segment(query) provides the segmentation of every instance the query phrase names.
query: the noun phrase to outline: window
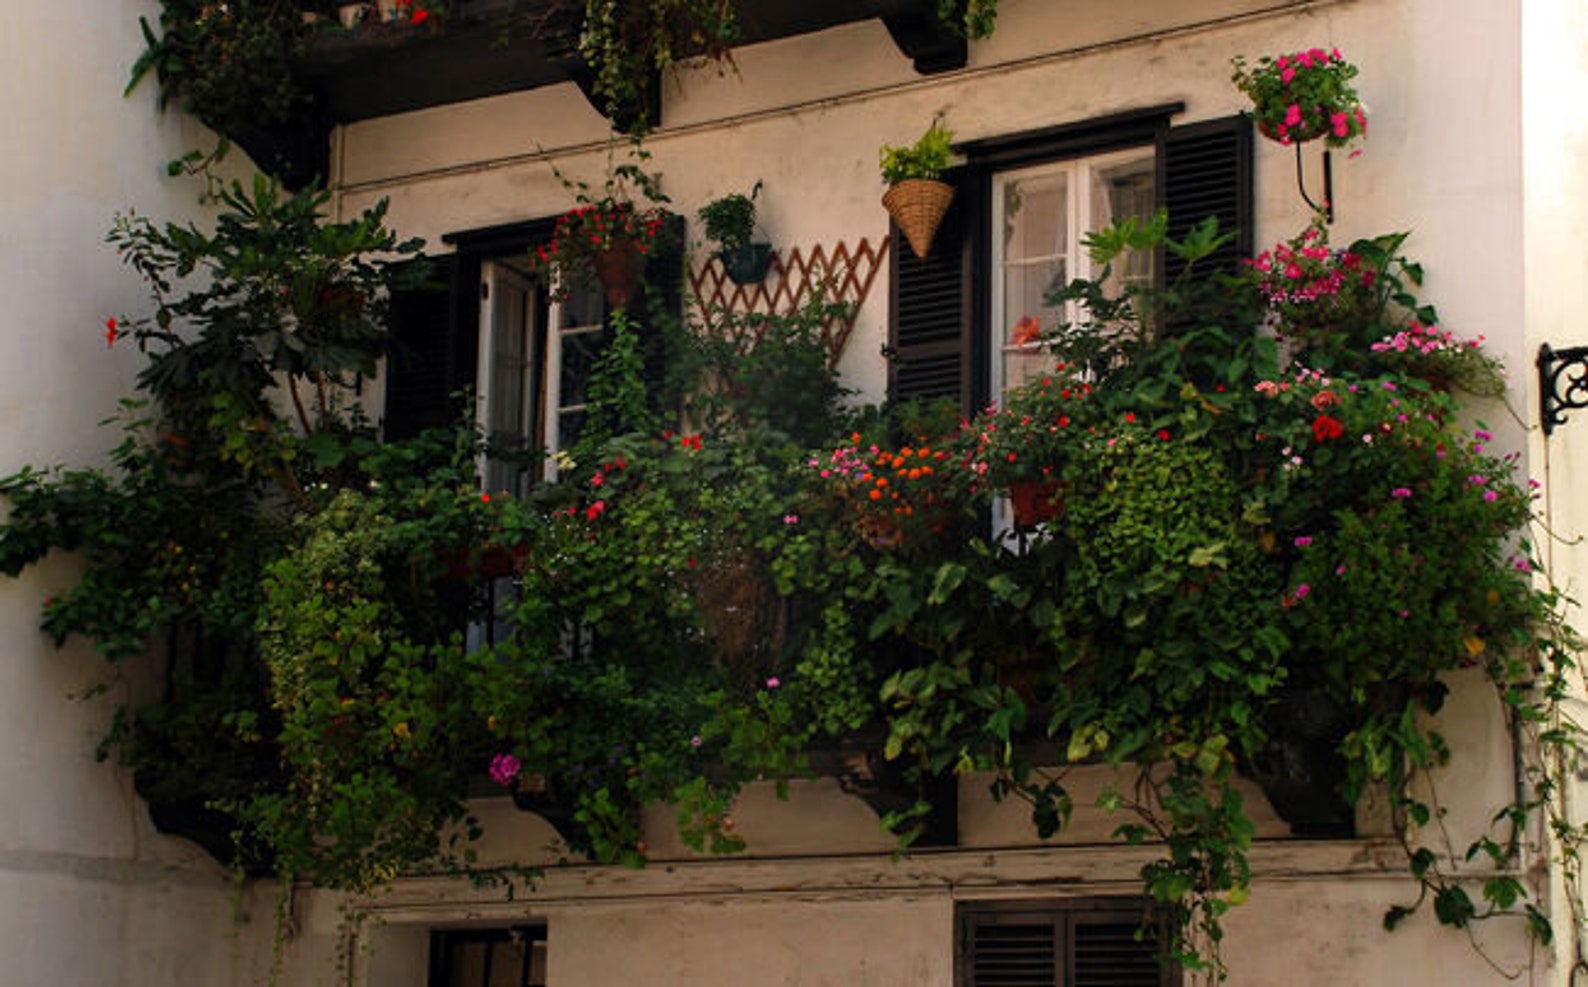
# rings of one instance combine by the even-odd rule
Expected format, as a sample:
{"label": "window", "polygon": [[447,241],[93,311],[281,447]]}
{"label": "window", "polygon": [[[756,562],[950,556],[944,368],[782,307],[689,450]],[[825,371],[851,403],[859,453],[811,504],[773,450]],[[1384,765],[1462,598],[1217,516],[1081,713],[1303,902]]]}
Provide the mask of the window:
{"label": "window", "polygon": [[543,923],[496,929],[439,930],[431,933],[429,987],[546,987],[547,930]]}
{"label": "window", "polygon": [[[997,172],[992,176],[988,239],[991,247],[990,319],[995,341],[988,394],[994,395],[1048,369],[1050,361],[1044,347],[1034,338],[1038,330],[1049,330],[1079,317],[1072,303],[1059,310],[1048,307],[1046,298],[1073,280],[1096,275],[1082,241],[1087,232],[1128,217],[1149,218],[1155,208],[1155,147],[1148,147]],[[1117,282],[1151,280],[1152,257],[1146,253],[1129,255],[1111,277]]]}
{"label": "window", "polygon": [[[556,471],[552,455],[575,444],[585,419],[586,387],[607,339],[607,309],[599,288],[575,290],[566,300],[555,301],[529,273],[528,258],[534,244],[551,237],[554,217],[445,236],[456,252],[432,259],[435,283],[427,290],[401,292],[392,297],[393,353],[388,361],[384,433],[390,439],[409,437],[425,429],[453,425],[463,414],[457,396],[472,390],[476,417],[498,446],[525,454],[495,458],[480,464],[485,489],[523,493],[532,482]],[[641,326],[663,314],[681,312],[681,250],[664,250],[652,255],[646,269],[647,286],[631,307],[630,315]],[[647,333],[641,345],[648,369],[658,379],[665,360],[661,333]],[[672,241],[682,243],[681,229]]]}
{"label": "window", "polygon": [[974,902],[959,904],[956,913],[956,987],[1174,987],[1182,982],[1177,968],[1158,959],[1159,944],[1169,932],[1163,915],[1143,902],[1127,899]]}
{"label": "window", "polygon": [[[1233,266],[1251,253],[1252,145],[1250,121],[1240,116],[1172,127],[1169,120],[1184,107],[1170,104],[1046,130],[968,143],[959,147],[966,164],[945,176],[959,191],[925,260],[906,250],[892,249],[889,393],[895,400],[952,398],[970,413],[1042,362],[1041,352],[1019,337],[1020,317],[1035,314],[1049,288],[1090,272],[1078,241],[1089,230],[1126,215],[1147,215],[1160,206],[1168,209],[1171,236],[1179,236],[1211,214],[1238,237],[1215,255],[1214,262]],[[1174,277],[1173,259],[1142,257],[1115,275],[1136,278]]]}

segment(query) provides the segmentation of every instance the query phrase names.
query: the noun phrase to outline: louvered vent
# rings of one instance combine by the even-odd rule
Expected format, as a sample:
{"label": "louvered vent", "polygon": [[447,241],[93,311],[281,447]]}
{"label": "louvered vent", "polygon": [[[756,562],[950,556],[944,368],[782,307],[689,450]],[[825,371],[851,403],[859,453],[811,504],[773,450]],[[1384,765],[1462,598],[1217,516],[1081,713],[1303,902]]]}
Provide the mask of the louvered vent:
{"label": "louvered vent", "polygon": [[[962,189],[944,217],[927,258],[917,258],[895,225],[890,232],[893,269],[893,289],[890,308],[890,343],[896,353],[889,390],[894,400],[948,398],[963,401],[967,398],[968,320],[966,287],[965,196]],[[954,183],[959,176],[949,173],[943,178]]]}
{"label": "louvered vent", "polygon": [[[1171,129],[1165,146],[1165,200],[1170,222],[1170,236],[1177,239],[1210,215],[1217,216],[1220,232],[1236,232],[1236,237],[1212,256],[1211,263],[1231,272],[1238,270],[1240,261],[1252,254],[1251,184],[1252,180],[1252,133],[1249,118],[1237,116]],[[1184,265],[1171,255],[1166,259],[1167,277],[1172,282]]]}
{"label": "louvered vent", "polygon": [[1039,924],[986,924],[976,926],[973,931],[970,957],[971,987],[1055,987],[1059,985],[1055,926],[1050,922]]}
{"label": "louvered vent", "polygon": [[1077,922],[1073,931],[1073,987],[1160,987],[1162,975],[1154,941],[1147,938],[1137,941],[1140,924],[1136,922],[1112,922],[1096,924]]}

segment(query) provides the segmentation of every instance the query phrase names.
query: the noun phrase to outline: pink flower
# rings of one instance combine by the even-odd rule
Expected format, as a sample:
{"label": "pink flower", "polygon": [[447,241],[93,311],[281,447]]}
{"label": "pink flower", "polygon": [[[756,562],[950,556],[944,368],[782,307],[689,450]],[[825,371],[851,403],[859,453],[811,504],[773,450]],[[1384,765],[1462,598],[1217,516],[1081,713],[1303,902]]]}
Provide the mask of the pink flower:
{"label": "pink flower", "polygon": [[1406,499],[1412,497],[1412,491],[1408,488],[1400,487],[1392,490],[1390,494],[1393,499]]}
{"label": "pink flower", "polygon": [[1283,84],[1288,85],[1294,80],[1296,73],[1295,68],[1286,66],[1281,72],[1281,77]]}
{"label": "pink flower", "polygon": [[768,678],[766,681],[766,688],[771,689],[777,689],[780,685],[780,679],[774,676]]}
{"label": "pink flower", "polygon": [[1302,112],[1299,104],[1292,104],[1287,107],[1284,123],[1288,127],[1295,127],[1300,125],[1302,121]]}
{"label": "pink flower", "polygon": [[800,519],[797,514],[790,513],[785,515],[782,522],[786,525],[793,525],[798,523]]}
{"label": "pink flower", "polygon": [[1299,548],[1305,548],[1309,546],[1313,543],[1313,539],[1309,536],[1299,536],[1294,539],[1294,545]]}
{"label": "pink flower", "polygon": [[1347,137],[1349,133],[1349,124],[1347,116],[1344,112],[1336,112],[1330,116],[1334,136],[1341,138]]}
{"label": "pink flower", "polygon": [[521,764],[517,758],[510,754],[497,754],[491,761],[489,767],[489,775],[495,782],[504,787],[510,787],[518,777],[521,770]]}
{"label": "pink flower", "polygon": [[698,748],[702,746],[703,742],[703,738],[699,735],[695,735],[691,737],[690,742],[691,747]]}

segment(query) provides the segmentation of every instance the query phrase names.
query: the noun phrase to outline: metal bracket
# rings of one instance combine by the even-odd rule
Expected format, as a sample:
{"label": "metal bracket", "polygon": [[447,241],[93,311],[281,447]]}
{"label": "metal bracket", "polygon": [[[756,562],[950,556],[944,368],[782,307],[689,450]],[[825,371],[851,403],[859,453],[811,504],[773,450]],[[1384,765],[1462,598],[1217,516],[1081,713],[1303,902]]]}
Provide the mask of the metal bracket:
{"label": "metal bracket", "polygon": [[1306,190],[1302,156],[1302,143],[1298,142],[1295,145],[1296,157],[1296,177],[1299,191],[1305,202],[1317,213],[1322,213],[1327,224],[1333,224],[1335,217],[1333,200],[1332,156],[1326,147],[1322,157],[1324,188],[1322,204],[1313,200]]}
{"label": "metal bracket", "polygon": [[[1536,363],[1539,376],[1541,423],[1545,435],[1551,434],[1556,426],[1566,424],[1564,412],[1569,410],[1588,409],[1588,345],[1556,350],[1544,343],[1540,348]],[[1564,392],[1560,390],[1564,378]]]}

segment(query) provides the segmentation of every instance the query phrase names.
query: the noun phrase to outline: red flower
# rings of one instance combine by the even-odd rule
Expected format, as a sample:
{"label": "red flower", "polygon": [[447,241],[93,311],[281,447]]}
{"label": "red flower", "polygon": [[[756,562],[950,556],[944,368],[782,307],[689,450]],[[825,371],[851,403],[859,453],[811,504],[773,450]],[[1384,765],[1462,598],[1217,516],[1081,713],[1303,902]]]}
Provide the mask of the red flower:
{"label": "red flower", "polygon": [[107,344],[107,348],[113,347],[115,342],[118,337],[118,325],[117,320],[113,317],[108,317],[105,324],[106,330],[104,334]]}
{"label": "red flower", "polygon": [[591,504],[586,510],[586,515],[588,519],[593,521],[601,515],[605,509],[605,505],[604,500],[598,500]]}
{"label": "red flower", "polygon": [[426,21],[430,15],[428,10],[421,8],[414,11],[411,17],[411,24],[418,25]]}
{"label": "red flower", "polygon": [[1320,442],[1340,438],[1344,432],[1342,423],[1328,415],[1321,415],[1312,422],[1312,430],[1316,441]]}

